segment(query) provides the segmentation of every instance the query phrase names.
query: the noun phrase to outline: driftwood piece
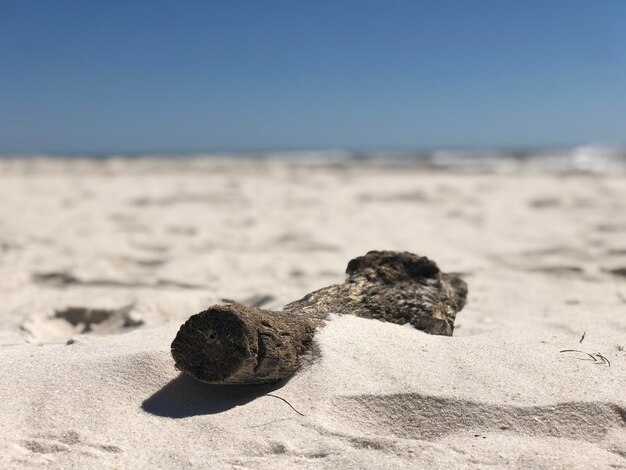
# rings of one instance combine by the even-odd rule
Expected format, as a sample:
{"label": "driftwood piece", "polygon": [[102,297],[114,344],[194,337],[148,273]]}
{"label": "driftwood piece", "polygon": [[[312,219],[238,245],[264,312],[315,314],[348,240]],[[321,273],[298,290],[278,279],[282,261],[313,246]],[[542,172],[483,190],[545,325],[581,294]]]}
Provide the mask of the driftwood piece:
{"label": "driftwood piece", "polygon": [[333,285],[308,294],[302,299],[289,304],[279,312],[236,304],[216,305],[189,318],[181,327],[171,346],[171,351],[177,368],[203,382],[226,384],[249,384],[275,382],[290,377],[297,371],[317,329],[331,313],[348,314],[400,324],[408,323],[429,334],[452,336],[455,317],[465,304],[468,289],[466,284],[458,275],[442,273],[433,261],[407,252],[371,251],[365,255],[351,260],[347,268],[348,279],[342,284]]}

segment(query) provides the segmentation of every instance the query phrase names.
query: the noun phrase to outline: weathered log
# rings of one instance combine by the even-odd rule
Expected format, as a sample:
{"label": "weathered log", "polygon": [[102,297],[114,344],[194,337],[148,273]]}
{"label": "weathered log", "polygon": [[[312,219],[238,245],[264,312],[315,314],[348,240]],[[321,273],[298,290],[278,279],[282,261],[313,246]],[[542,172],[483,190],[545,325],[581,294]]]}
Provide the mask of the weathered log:
{"label": "weathered log", "polygon": [[467,293],[467,284],[458,275],[442,273],[433,261],[407,252],[372,251],[363,256],[350,260],[347,269],[348,278],[344,283],[327,287],[306,295],[303,299],[290,303],[280,312],[235,304],[217,305],[191,317],[181,327],[171,346],[171,351],[177,368],[203,382],[227,384],[249,384],[275,382],[292,376],[299,368],[317,329],[331,313],[348,314],[400,324],[408,323],[429,334],[452,336],[455,317],[465,304]]}
{"label": "weathered log", "polygon": [[321,325],[322,321],[302,315],[295,315],[290,312],[277,312],[236,304],[227,304],[214,306],[189,318],[181,327],[171,347],[171,351],[178,369],[187,373],[201,381],[209,383],[243,384],[275,382],[291,376],[299,368],[301,359],[313,338],[316,327]]}

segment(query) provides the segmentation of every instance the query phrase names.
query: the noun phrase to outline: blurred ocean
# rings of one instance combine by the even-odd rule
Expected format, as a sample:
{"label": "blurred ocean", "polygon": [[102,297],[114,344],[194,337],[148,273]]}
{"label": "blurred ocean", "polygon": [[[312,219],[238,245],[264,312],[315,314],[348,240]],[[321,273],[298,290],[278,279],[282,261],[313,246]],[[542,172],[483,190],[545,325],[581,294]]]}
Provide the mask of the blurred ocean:
{"label": "blurred ocean", "polygon": [[457,172],[480,173],[514,173],[521,172],[544,173],[578,173],[621,174],[626,173],[626,148],[601,146],[580,146],[571,148],[556,148],[541,150],[521,150],[509,151],[484,149],[470,150],[442,150],[413,152],[359,152],[337,151],[314,152],[268,153],[264,157],[277,157],[308,161],[346,163],[359,161],[383,164],[416,166],[428,169]]}
{"label": "blurred ocean", "polygon": [[56,155],[30,155],[26,156],[0,155],[0,159],[42,159],[53,158],[109,160],[142,159],[187,159],[278,160],[322,165],[326,164],[339,165],[361,164],[385,166],[408,166],[431,170],[448,171],[458,173],[496,173],[500,174],[521,173],[555,173],[626,174],[626,147],[599,146],[589,145],[566,148],[555,148],[532,150],[497,150],[493,149],[410,151],[359,151],[337,150],[235,152],[206,153],[202,152],[171,153]]}

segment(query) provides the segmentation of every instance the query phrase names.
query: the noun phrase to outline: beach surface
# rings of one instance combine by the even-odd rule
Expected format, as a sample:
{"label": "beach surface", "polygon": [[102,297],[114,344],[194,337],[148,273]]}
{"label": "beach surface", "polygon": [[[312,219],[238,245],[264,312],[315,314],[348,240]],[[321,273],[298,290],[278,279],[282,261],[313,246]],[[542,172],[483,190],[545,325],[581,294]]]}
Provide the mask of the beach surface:
{"label": "beach surface", "polygon": [[[4,468],[600,468],[626,468],[626,176],[524,172],[520,174],[456,173],[426,170],[409,165],[357,164],[235,159],[142,159],[72,160],[34,159],[0,160],[0,466]],[[175,371],[169,345],[186,318],[218,302],[233,301],[275,309],[321,287],[343,282],[348,261],[371,250],[405,250],[434,259],[443,271],[460,273],[469,285],[468,305],[457,315],[454,337],[434,336],[403,326],[349,316],[333,316],[318,333],[304,368],[289,381],[275,386],[213,386],[199,383]]]}

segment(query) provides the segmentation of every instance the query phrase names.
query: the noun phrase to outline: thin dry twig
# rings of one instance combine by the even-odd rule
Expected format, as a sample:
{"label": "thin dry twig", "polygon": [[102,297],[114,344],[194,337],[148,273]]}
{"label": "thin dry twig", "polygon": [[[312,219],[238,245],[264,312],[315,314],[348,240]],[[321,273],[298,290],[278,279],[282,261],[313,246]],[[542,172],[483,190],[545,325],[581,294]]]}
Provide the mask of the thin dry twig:
{"label": "thin dry twig", "polygon": [[306,416],[305,415],[297,410],[285,399],[276,395],[268,393],[269,394],[265,394],[265,396],[273,397],[281,400],[286,403],[289,407],[291,407],[293,411],[302,416]]}
{"label": "thin dry twig", "polygon": [[592,360],[598,364],[605,364],[609,366],[611,365],[609,359],[604,356],[601,353],[597,352],[592,354],[584,351],[572,349],[568,349],[559,351],[561,353],[565,353],[572,352],[584,354],[588,356]]}
{"label": "thin dry twig", "polygon": [[584,351],[572,349],[568,349],[559,351],[561,353],[574,352],[584,354],[588,355],[595,363],[597,360],[598,359],[591,354]]}
{"label": "thin dry twig", "polygon": [[610,368],[610,363],[609,359],[604,356],[600,353],[599,352],[594,354],[602,360],[602,361],[607,363]]}

